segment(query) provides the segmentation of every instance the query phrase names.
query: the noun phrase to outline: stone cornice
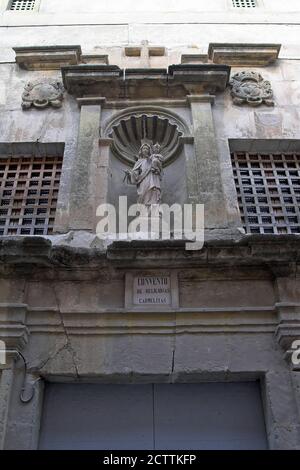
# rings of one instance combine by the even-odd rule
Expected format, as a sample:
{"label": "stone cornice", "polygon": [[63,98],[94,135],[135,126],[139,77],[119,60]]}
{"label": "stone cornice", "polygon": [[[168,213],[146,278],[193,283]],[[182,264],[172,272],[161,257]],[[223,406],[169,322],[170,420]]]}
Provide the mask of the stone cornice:
{"label": "stone cornice", "polygon": [[0,237],[0,266],[3,276],[11,273],[28,276],[35,269],[40,269],[44,272],[48,269],[52,272],[56,269],[69,272],[70,268],[78,270],[106,270],[111,265],[122,268],[155,268],[158,264],[161,268],[165,266],[169,268],[179,267],[191,269],[205,267],[212,268],[219,267],[228,269],[248,266],[267,269],[273,277],[282,276],[300,276],[300,238],[296,235],[246,235],[236,239],[211,239],[206,242],[203,249],[198,251],[185,251],[185,241],[123,241],[115,242],[106,249],[101,246],[101,239],[98,243],[93,242],[91,248],[81,248],[63,245],[60,239],[58,246],[55,242],[55,236],[51,240],[40,237]]}
{"label": "stone cornice", "polygon": [[81,61],[82,53],[80,45],[66,46],[62,46],[47,46],[25,47],[17,47],[13,48],[16,54],[16,63],[23,69],[34,71],[43,70],[59,70],[63,66],[79,64]]}
{"label": "stone cornice", "polygon": [[216,64],[226,64],[232,66],[266,66],[275,62],[278,58],[281,47],[281,44],[253,44],[231,43],[210,43],[209,45],[208,56],[211,61]]}
{"label": "stone cornice", "polygon": [[74,95],[78,98],[92,96],[102,96],[111,100],[130,99],[182,99],[189,95],[213,94],[225,90],[230,76],[230,67],[226,65],[206,64],[180,64],[171,66],[167,69],[131,69],[121,70],[118,66],[108,65],[82,65],[62,67],[62,74],[64,86],[69,93]]}

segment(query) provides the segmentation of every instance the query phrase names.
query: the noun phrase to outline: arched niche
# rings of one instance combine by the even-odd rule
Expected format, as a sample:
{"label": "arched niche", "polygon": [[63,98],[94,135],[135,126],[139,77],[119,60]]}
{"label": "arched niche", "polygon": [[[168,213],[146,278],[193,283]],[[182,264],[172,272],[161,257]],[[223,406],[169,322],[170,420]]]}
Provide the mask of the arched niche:
{"label": "arched niche", "polygon": [[146,106],[142,107],[129,108],[113,115],[104,125],[102,136],[112,139],[109,167],[110,171],[110,181],[108,195],[108,201],[118,207],[118,196],[128,196],[128,204],[134,204],[137,198],[135,186],[127,185],[124,181],[125,170],[133,166],[137,159],[142,139],[150,140],[161,145],[161,153],[163,157],[164,170],[162,184],[162,202],[169,204],[177,203],[184,204],[187,199],[187,193],[185,172],[185,142],[191,138],[190,127],[176,113],[157,107]]}

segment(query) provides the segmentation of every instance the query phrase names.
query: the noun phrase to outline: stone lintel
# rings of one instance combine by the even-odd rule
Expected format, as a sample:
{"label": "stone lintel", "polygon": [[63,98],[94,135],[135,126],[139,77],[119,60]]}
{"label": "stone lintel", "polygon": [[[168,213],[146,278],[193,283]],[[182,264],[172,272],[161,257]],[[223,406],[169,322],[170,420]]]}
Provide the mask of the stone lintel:
{"label": "stone lintel", "polygon": [[3,155],[5,158],[9,155],[27,155],[50,156],[63,156],[64,152],[65,144],[61,142],[0,142],[0,159]]}
{"label": "stone lintel", "polygon": [[82,53],[81,48],[78,44],[74,46],[55,46],[17,47],[13,48],[16,54],[16,62],[21,68],[32,71],[41,70],[58,70],[63,66],[72,65],[76,65],[80,63]]}
{"label": "stone lintel", "polygon": [[280,44],[252,44],[230,43],[210,43],[209,45],[208,56],[211,61],[216,64],[225,64],[233,66],[266,66],[275,62],[278,58],[281,46]]}
{"label": "stone lintel", "polygon": [[118,66],[108,65],[82,65],[62,67],[63,84],[68,92],[78,97],[89,96],[104,96],[108,99],[153,99],[166,98],[181,99],[186,97],[186,95],[213,94],[219,91],[224,91],[228,83],[230,74],[230,69],[227,65],[203,64],[181,64],[169,66],[169,69],[138,68],[121,70]]}

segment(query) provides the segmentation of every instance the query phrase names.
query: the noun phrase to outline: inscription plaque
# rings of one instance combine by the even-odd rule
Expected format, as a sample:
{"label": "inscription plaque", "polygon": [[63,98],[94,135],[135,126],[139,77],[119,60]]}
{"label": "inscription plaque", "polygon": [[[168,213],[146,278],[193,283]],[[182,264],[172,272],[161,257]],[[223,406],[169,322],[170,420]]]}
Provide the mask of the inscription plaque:
{"label": "inscription plaque", "polygon": [[171,305],[171,283],[170,276],[166,275],[161,275],[159,276],[138,276],[134,277],[133,282],[133,304],[142,306],[145,305],[153,305],[151,306],[159,305],[164,306]]}

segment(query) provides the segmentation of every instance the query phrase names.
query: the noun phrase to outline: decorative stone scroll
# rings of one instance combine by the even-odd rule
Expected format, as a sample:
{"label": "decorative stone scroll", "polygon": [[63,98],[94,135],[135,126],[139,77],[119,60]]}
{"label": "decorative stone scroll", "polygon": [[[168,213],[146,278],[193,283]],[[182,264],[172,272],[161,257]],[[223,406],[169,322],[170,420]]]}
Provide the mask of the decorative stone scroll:
{"label": "decorative stone scroll", "polygon": [[241,105],[246,103],[247,104],[254,107],[258,106],[264,103],[268,106],[274,106],[273,93],[270,82],[264,79],[259,73],[250,71],[244,71],[235,74],[230,81],[231,91],[231,95],[233,99],[234,104]]}
{"label": "decorative stone scroll", "polygon": [[43,109],[48,106],[52,106],[55,108],[60,108],[62,105],[64,89],[63,84],[56,80],[43,78],[28,83],[25,87],[24,92],[22,96],[22,106],[23,110],[28,110],[32,106],[39,109]]}

